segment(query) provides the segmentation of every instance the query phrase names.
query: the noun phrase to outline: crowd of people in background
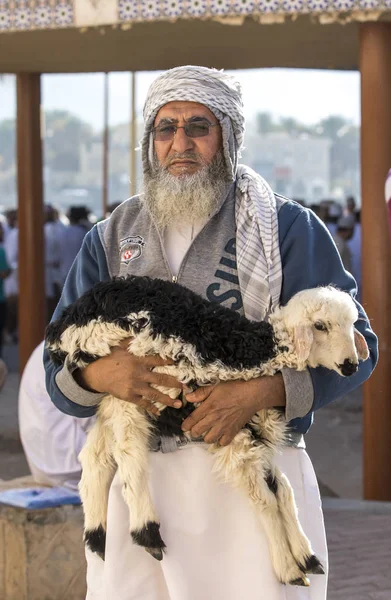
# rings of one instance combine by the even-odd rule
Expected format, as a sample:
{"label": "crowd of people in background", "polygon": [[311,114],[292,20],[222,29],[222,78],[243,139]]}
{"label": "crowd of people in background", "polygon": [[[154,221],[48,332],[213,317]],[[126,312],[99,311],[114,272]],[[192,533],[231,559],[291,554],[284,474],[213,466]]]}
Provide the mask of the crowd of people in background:
{"label": "crowd of people in background", "polygon": [[[66,214],[60,214],[56,208],[50,205],[45,205],[44,241],[45,245],[45,285],[47,322],[49,321],[59,300],[66,277],[81,246],[84,236],[92,226],[94,221],[87,206],[71,206]],[[16,209],[10,209],[0,216],[0,357],[2,352],[3,341],[17,343],[18,339],[18,215]],[[301,204],[311,208],[326,225],[335,242],[346,270],[352,273],[358,283],[358,299],[361,299],[361,235],[360,214],[353,197],[348,197],[344,206],[334,200],[324,200],[317,204],[307,204],[302,200],[296,200]],[[117,202],[108,207],[107,216],[121,203]]]}
{"label": "crowd of people in background", "polygon": [[92,226],[92,224],[89,220],[90,211],[84,206],[72,206],[67,213],[66,217],[68,221],[67,225],[60,217],[59,212],[53,207],[48,204],[45,208],[44,238],[45,258],[45,286],[47,309],[47,321],[51,317],[59,300],[65,279],[80,248],[85,235]]}
{"label": "crowd of people in background", "polygon": [[[90,210],[84,206],[71,206],[66,214],[60,214],[58,210],[49,204],[44,206],[44,243],[46,318],[48,323],[59,300],[62,288],[69,270],[80,248],[85,235],[93,225],[93,221],[90,217]],[[18,277],[18,264],[19,260],[18,239],[19,235],[18,224],[18,214],[16,209],[10,209],[0,216],[0,357],[2,352],[3,342],[18,343],[18,298],[19,294]]]}
{"label": "crowd of people in background", "polygon": [[345,269],[353,275],[357,283],[358,289],[357,299],[361,302],[362,290],[361,265],[361,227],[360,212],[357,208],[356,202],[353,196],[348,196],[344,205],[334,200],[325,199],[318,204],[312,204],[306,205],[304,201],[298,199],[298,202],[312,210],[325,224],[330,233],[333,238],[339,252]]}

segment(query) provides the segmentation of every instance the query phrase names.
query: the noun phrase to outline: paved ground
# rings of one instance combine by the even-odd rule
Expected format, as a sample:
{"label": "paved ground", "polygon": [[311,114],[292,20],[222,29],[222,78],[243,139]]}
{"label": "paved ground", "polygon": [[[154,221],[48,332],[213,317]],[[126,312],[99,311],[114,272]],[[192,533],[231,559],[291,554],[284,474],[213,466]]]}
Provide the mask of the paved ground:
{"label": "paved ground", "polygon": [[308,452],[313,462],[318,479],[321,485],[325,486],[325,495],[335,495],[342,498],[362,499],[362,392],[360,388],[342,399],[336,401],[316,412],[314,423],[305,438]]}
{"label": "paved ground", "polygon": [[[307,449],[312,459],[318,476],[322,494],[330,557],[330,576],[328,600],[391,600],[391,504],[361,502],[362,492],[362,429],[361,392],[360,390],[326,407],[316,414],[315,423],[306,437]],[[10,370],[9,376],[0,396],[0,479],[10,479],[28,474],[28,468],[19,439],[17,423],[17,403],[18,373],[17,349],[13,346],[6,346],[4,356]]]}
{"label": "paved ground", "polygon": [[330,571],[328,600],[391,600],[391,504],[325,498],[323,501],[330,560]]}

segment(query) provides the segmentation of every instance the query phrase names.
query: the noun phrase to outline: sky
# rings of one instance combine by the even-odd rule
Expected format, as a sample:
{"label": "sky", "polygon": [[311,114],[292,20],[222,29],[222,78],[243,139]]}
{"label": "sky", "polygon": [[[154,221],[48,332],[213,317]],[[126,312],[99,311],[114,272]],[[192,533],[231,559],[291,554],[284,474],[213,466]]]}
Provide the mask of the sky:
{"label": "sky", "polygon": [[[360,121],[360,81],[358,72],[284,69],[251,69],[242,71],[231,71],[242,84],[246,117],[247,121],[258,112],[270,112],[276,117],[293,117],[306,124],[312,124],[332,114],[337,114],[349,119],[357,125]],[[43,75],[42,96],[44,109],[61,109],[70,111],[89,123],[97,130],[102,129],[103,117],[103,74]],[[110,73],[109,116],[110,124],[114,125],[129,121],[130,115],[131,93],[130,74],[126,73]],[[15,82],[13,76],[6,76],[0,83],[0,120],[15,117]],[[136,76],[136,98],[137,112],[141,114],[143,104],[149,85],[159,72],[138,72]]]}

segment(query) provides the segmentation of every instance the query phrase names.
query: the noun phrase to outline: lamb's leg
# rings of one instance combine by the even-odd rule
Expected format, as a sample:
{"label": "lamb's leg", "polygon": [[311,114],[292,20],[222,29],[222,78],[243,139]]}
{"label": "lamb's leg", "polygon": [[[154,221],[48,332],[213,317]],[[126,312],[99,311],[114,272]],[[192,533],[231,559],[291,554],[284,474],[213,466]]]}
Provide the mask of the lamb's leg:
{"label": "lamb's leg", "polygon": [[123,485],[122,493],[129,510],[130,530],[131,537],[136,544],[141,546],[157,560],[162,560],[165,545],[160,535],[160,525],[154,509],[149,489],[149,447],[150,425],[145,415],[134,406],[128,403],[120,402],[125,406],[120,420],[116,419],[114,425],[114,432],[115,444],[113,450],[114,457],[118,465],[119,476]]}
{"label": "lamb's leg", "polygon": [[297,506],[295,502],[293,490],[287,477],[275,467],[275,475],[278,479],[277,500],[287,533],[291,549],[294,557],[301,567],[306,573],[317,574],[324,574],[324,570],[319,560],[315,555],[312,549],[311,545],[302,528],[298,516]]}
{"label": "lamb's leg", "polygon": [[270,450],[264,446],[255,446],[252,440],[250,432],[242,430],[227,447],[210,446],[209,451],[215,455],[214,471],[225,481],[244,490],[251,501],[258,517],[262,524],[268,540],[272,564],[277,577],[281,583],[308,586],[309,582],[298,565],[291,551],[284,523],[278,505],[276,494],[276,487],[278,490],[278,479],[271,476],[271,472],[269,468],[270,460]]}
{"label": "lamb's leg", "polygon": [[84,511],[84,541],[90,549],[104,559],[106,535],[107,511],[109,491],[116,469],[116,465],[110,451],[110,442],[109,438],[111,434],[98,415],[97,421],[87,437],[86,443],[79,456],[82,467],[82,475],[79,485],[79,489]]}
{"label": "lamb's leg", "polygon": [[[318,559],[314,555],[309,541],[301,527],[298,517],[297,510],[294,498],[293,490],[287,477],[278,469],[274,467],[273,454],[273,448],[277,448],[283,444],[286,432],[286,425],[281,412],[274,409],[260,410],[252,421],[252,425],[258,433],[260,437],[267,440],[267,448],[263,448],[263,454],[267,454],[263,462],[270,465],[270,473],[269,478],[276,479],[279,484],[276,488],[277,501],[285,526],[287,535],[293,555],[301,568],[303,572],[317,574],[323,573],[323,569]],[[267,457],[268,448],[271,449]]]}

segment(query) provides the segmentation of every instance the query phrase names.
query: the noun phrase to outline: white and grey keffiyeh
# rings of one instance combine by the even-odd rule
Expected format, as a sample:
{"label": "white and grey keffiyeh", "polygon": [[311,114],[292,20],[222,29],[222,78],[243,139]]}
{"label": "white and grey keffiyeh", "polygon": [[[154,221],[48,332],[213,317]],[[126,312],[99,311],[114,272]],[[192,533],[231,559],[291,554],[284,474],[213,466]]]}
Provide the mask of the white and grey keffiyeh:
{"label": "white and grey keffiyeh", "polygon": [[156,79],[150,86],[144,108],[145,133],[142,142],[142,156],[144,173],[149,171],[153,154],[152,129],[156,115],[161,107],[171,101],[184,101],[195,102],[205,105],[218,119],[222,130],[223,152],[227,166],[232,172],[232,180],[236,182],[236,245],[238,274],[244,309],[246,317],[253,320],[263,320],[279,302],[282,282],[282,271],[278,231],[278,217],[275,197],[268,183],[250,168],[238,164],[244,136],[244,118],[242,97],[240,84],[231,76],[222,71],[196,66],[181,66],[167,71]]}
{"label": "white and grey keffiyeh", "polygon": [[245,314],[247,318],[254,320],[261,320],[266,318],[271,310],[278,305],[281,293],[282,279],[282,268],[279,244],[278,217],[275,195],[265,180],[251,169],[243,165],[239,165],[237,173],[237,192],[235,205],[236,219],[236,249],[239,280]]}

